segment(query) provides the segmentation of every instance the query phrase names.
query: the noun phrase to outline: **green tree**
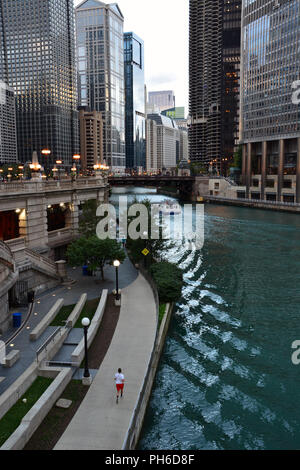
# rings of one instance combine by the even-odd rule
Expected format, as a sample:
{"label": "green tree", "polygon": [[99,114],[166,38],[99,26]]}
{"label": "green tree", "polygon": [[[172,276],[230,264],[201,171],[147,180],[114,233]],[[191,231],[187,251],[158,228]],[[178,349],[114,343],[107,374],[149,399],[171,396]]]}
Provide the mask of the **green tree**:
{"label": "green tree", "polygon": [[93,272],[97,269],[100,269],[103,281],[104,279],[104,269],[106,265],[111,264],[116,259],[123,263],[126,257],[125,253],[120,244],[115,240],[105,239],[107,240],[101,240],[95,235],[88,238],[84,236],[70,244],[67,250],[67,258],[70,265],[74,267],[83,266],[88,266],[89,271]]}
{"label": "green tree", "polygon": [[82,212],[80,216],[79,223],[79,230],[81,235],[89,238],[96,234],[96,228],[100,218],[96,216],[97,208],[97,200],[90,200],[85,202],[82,206]]}
{"label": "green tree", "polygon": [[[140,201],[136,201],[132,204],[142,204],[146,207],[148,214],[148,227],[147,232],[148,236],[146,240],[142,238],[143,232],[141,233],[141,237],[136,240],[134,240],[129,237],[127,241],[127,249],[129,250],[131,259],[134,263],[138,263],[143,260],[145,260],[145,257],[142,252],[145,248],[149,251],[149,255],[147,257],[147,266],[161,257],[161,253],[165,250],[168,245],[169,249],[171,246],[170,242],[163,240],[162,235],[162,231],[163,227],[161,227],[159,239],[151,239],[152,228],[151,207],[151,202],[147,199]],[[128,224],[130,224],[135,219],[129,217]],[[160,222],[157,219],[156,223],[158,228]],[[140,227],[141,231],[142,232],[142,228]]]}
{"label": "green tree", "polygon": [[207,169],[204,164],[203,164],[199,162],[194,162],[193,164],[192,162],[190,166],[191,170],[191,175],[193,176],[197,176],[205,174],[207,174]]}
{"label": "green tree", "polygon": [[241,171],[242,167],[242,146],[239,146],[237,150],[234,155],[234,160],[232,165],[230,166],[233,168],[239,168]]}

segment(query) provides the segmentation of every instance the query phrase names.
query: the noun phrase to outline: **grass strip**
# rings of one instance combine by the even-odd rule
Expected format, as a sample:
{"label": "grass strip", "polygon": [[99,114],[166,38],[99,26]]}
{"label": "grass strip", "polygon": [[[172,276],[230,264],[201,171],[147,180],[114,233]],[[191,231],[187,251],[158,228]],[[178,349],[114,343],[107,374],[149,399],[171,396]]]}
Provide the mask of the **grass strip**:
{"label": "grass strip", "polygon": [[[36,379],[28,390],[2,418],[0,421],[0,446],[2,446],[6,440],[10,437],[20,424],[22,420],[51,384],[54,380],[49,378],[38,377]],[[27,400],[25,404],[23,401],[23,398]]]}
{"label": "grass strip", "polygon": [[160,304],[159,309],[159,326],[160,326],[165,314],[166,310],[166,304]]}
{"label": "grass strip", "polygon": [[[83,318],[88,317],[91,321],[94,316],[100,301],[100,298],[87,301],[74,327],[75,328],[82,328],[81,322]],[[74,305],[66,306],[62,307],[60,311],[57,315],[53,321],[50,326],[58,327],[60,326],[64,326],[67,320],[74,308],[75,308],[76,304]]]}

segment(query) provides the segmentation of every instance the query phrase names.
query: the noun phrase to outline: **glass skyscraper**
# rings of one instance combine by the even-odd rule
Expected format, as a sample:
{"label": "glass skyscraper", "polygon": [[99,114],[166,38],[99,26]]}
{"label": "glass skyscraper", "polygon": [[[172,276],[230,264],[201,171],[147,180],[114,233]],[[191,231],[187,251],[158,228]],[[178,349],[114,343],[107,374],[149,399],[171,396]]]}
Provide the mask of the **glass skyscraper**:
{"label": "glass skyscraper", "polygon": [[0,0],[1,37],[2,47],[0,62],[0,79],[6,83],[15,90],[16,100],[18,155],[19,160],[24,162],[32,160],[32,152],[37,151],[39,155],[43,149],[51,149],[51,156],[47,158],[47,163],[41,159],[41,163],[48,166],[60,158],[66,166],[71,165],[73,155],[79,151],[78,118],[76,103],[77,96],[76,85],[75,56],[74,13],[73,0]]}
{"label": "glass skyscraper", "polygon": [[126,167],[130,169],[141,167],[146,168],[146,149],[145,134],[146,130],[145,117],[145,91],[144,68],[144,43],[138,36],[131,32],[124,34],[125,90],[125,101],[126,123],[125,127],[126,155]]}
{"label": "glass skyscraper", "polygon": [[267,0],[263,2],[256,0],[245,0],[243,7],[241,106],[241,141],[243,145],[243,179],[246,186],[246,196],[255,199],[263,199],[284,202],[300,202],[300,111],[299,104],[293,102],[293,89],[300,77],[299,69],[300,57],[300,0]]}
{"label": "glass skyscraper", "polygon": [[190,0],[190,63],[189,67],[190,87],[190,114],[191,122],[189,134],[190,140],[190,159],[201,164],[207,169],[211,169],[226,175],[238,143],[239,119],[239,95],[240,61],[241,9],[242,0]]}
{"label": "glass skyscraper", "polygon": [[97,0],[85,0],[79,4],[76,10],[76,27],[77,59],[79,106],[86,106],[92,111],[102,112],[104,134],[103,138],[104,152],[104,158],[107,164],[116,170],[125,168],[126,164],[125,157],[125,121],[124,74],[123,17],[117,3],[107,4]]}

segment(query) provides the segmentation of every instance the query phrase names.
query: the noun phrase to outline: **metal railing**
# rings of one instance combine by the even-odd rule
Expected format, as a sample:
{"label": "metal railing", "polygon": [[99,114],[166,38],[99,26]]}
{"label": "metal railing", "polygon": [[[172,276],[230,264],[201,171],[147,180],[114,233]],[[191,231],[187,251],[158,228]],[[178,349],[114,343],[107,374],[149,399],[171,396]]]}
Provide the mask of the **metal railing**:
{"label": "metal railing", "polygon": [[59,336],[61,337],[63,333],[62,329],[64,328],[60,327],[56,329],[51,335],[36,352],[36,361],[39,362],[39,357],[41,354],[41,353],[45,351],[47,356],[48,349],[47,351],[48,346],[52,343],[54,343],[57,338],[57,336]]}
{"label": "metal railing", "polygon": [[89,188],[93,187],[98,188],[105,187],[105,184],[107,184],[107,178],[100,179],[93,177],[88,178],[79,178],[73,181],[71,179],[59,180],[34,181],[32,180],[24,181],[6,182],[8,183],[0,182],[0,194],[17,193],[35,193],[43,191],[46,192],[50,192],[57,189],[62,190],[67,190],[79,188]]}
{"label": "metal railing", "polygon": [[242,202],[254,204],[260,204],[273,206],[288,207],[293,207],[300,208],[300,204],[299,203],[287,202],[278,201],[262,200],[258,199],[242,198],[226,198],[219,196],[207,196],[206,199],[211,200],[230,202]]}

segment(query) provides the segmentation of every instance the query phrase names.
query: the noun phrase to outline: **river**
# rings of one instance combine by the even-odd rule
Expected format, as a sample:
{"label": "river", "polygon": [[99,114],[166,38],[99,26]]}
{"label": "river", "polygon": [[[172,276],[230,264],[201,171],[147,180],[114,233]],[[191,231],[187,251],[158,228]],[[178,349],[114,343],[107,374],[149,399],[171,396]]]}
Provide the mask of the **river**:
{"label": "river", "polygon": [[[205,210],[205,242],[202,251],[187,252],[177,247],[172,249],[169,257],[184,270],[184,287],[181,300],[177,303],[158,370],[138,449],[161,450],[259,449],[263,450],[300,449],[300,366],[293,365],[291,344],[296,340],[300,340],[300,215],[243,208],[212,205],[206,205]],[[156,202],[165,198],[146,190],[139,189],[131,191],[130,196],[146,197]],[[117,198],[117,194],[113,194],[112,199]]]}

